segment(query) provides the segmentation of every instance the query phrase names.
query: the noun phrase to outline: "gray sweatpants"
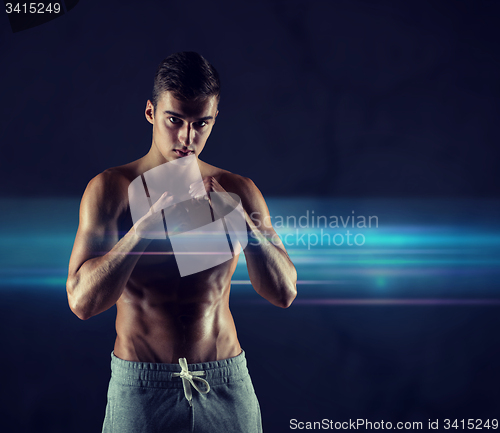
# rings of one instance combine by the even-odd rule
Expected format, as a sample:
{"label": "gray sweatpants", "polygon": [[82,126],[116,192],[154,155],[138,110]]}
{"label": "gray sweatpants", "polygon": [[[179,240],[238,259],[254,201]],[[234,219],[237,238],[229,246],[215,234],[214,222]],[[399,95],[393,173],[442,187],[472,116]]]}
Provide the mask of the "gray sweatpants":
{"label": "gray sweatpants", "polygon": [[[260,407],[247,368],[244,352],[235,357],[223,360],[187,365],[189,372],[199,372],[180,378],[181,366],[177,364],[134,362],[123,360],[111,353],[111,366],[112,374],[108,391],[108,399],[102,433],[182,433],[186,432],[207,433],[262,433]],[[204,394],[207,388],[199,377],[209,383],[210,390]],[[190,379],[200,389],[201,393],[190,384]],[[188,399],[192,393],[192,401]]]}

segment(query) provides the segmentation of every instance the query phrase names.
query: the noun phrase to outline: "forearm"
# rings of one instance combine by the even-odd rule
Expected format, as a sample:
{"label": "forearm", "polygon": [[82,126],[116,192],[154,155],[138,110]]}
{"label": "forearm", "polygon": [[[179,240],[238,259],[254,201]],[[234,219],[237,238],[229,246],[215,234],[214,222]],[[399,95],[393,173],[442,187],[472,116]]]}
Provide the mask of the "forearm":
{"label": "forearm", "polygon": [[71,309],[79,318],[84,320],[96,315],[112,307],[120,297],[129,278],[139,258],[151,241],[137,236],[133,227],[107,254],[87,260],[76,273],[68,278],[67,285],[68,300]]}
{"label": "forearm", "polygon": [[[228,227],[232,232],[237,234],[238,239],[248,235],[248,241],[245,251],[247,266],[251,282],[255,290],[263,297],[276,306],[287,308],[295,298],[297,293],[296,287],[297,273],[295,268],[278,237],[273,244],[272,239],[268,239],[269,233],[276,235],[271,225],[267,226],[267,230],[260,230],[260,227],[269,215],[264,199],[253,183],[248,179],[240,183],[241,196],[246,198],[247,209],[252,209],[259,215],[264,215],[258,228],[247,213],[239,196],[234,193],[229,193],[212,177],[208,177],[203,180],[204,184],[202,191],[213,191],[219,194],[213,208],[214,219],[223,218]],[[240,215],[244,216],[245,224],[241,224]],[[201,192],[195,189],[194,197]],[[232,212],[238,207],[241,212]],[[209,202],[213,205],[214,196]],[[246,228],[245,234],[240,232]]]}
{"label": "forearm", "polygon": [[280,307],[287,308],[295,298],[297,293],[296,287],[297,277],[297,272],[287,253],[281,248],[273,244],[272,239],[268,239],[255,225],[245,212],[245,217],[248,234],[248,244],[245,250],[247,265],[251,282],[255,290],[263,297],[273,304]]}

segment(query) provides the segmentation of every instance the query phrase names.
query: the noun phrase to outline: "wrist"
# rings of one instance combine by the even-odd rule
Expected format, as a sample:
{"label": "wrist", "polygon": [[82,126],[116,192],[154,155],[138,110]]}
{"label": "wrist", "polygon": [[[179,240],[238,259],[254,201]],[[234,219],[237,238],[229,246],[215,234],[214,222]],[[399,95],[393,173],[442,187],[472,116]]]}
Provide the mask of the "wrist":
{"label": "wrist", "polygon": [[135,226],[132,226],[126,236],[128,236],[133,245],[132,248],[134,250],[143,250],[151,243],[152,239],[145,237],[141,236],[140,232],[137,231]]}

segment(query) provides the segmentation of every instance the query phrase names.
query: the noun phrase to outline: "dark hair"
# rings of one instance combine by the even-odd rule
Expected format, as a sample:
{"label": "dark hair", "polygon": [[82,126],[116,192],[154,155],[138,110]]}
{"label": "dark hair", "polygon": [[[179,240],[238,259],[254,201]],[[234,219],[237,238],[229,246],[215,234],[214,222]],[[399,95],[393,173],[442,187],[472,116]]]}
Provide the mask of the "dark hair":
{"label": "dark hair", "polygon": [[220,99],[220,85],[219,76],[215,68],[204,58],[199,54],[195,52],[181,52],[170,55],[160,63],[155,76],[151,102],[155,110],[158,102],[163,92],[167,91],[171,91],[175,98],[183,101],[204,99],[212,96],[216,96],[218,102]]}

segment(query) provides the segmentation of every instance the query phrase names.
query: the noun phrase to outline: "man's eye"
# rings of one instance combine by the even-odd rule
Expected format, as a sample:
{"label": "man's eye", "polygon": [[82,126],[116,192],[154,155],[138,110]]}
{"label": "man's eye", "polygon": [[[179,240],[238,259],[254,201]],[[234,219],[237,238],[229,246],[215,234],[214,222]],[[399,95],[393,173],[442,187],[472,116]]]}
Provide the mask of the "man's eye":
{"label": "man's eye", "polygon": [[198,123],[197,121],[197,126],[202,127],[206,126],[207,123],[204,121],[199,121]]}
{"label": "man's eye", "polygon": [[178,124],[180,121],[181,120],[175,117],[170,117],[169,119],[171,123],[176,124]]}

